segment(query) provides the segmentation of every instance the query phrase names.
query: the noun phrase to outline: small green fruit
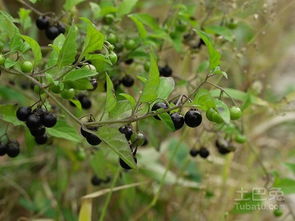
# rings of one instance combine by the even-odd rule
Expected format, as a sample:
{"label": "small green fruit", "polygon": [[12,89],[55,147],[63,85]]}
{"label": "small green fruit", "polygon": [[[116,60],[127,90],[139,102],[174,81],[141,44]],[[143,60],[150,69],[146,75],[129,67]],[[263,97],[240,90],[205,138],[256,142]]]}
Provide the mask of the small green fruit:
{"label": "small green fruit", "polygon": [[112,44],[116,44],[118,41],[118,39],[116,35],[112,33],[110,33],[107,38],[107,41]]}
{"label": "small green fruit", "polygon": [[231,120],[235,120],[239,119],[242,115],[242,112],[240,108],[236,106],[234,106],[230,108],[230,116]]}
{"label": "small green fruit", "polygon": [[109,25],[113,23],[115,19],[115,16],[112,14],[109,14],[105,15],[105,17],[103,19],[104,22]]}
{"label": "small green fruit", "polygon": [[282,210],[278,208],[279,209],[275,209],[273,212],[274,216],[279,217],[283,215],[283,211]]}
{"label": "small green fruit", "polygon": [[85,149],[78,149],[76,153],[76,156],[79,161],[84,161],[86,158],[86,154],[84,150]]}
{"label": "small green fruit", "polygon": [[211,108],[207,110],[206,115],[206,116],[208,120],[219,124],[224,122],[223,118],[220,115],[214,108]]}
{"label": "small green fruit", "polygon": [[86,64],[88,65],[85,65],[85,69],[86,68],[93,71],[97,71],[95,66],[90,64]]}
{"label": "small green fruit", "polygon": [[29,61],[24,61],[21,65],[21,71],[25,73],[27,73],[32,72],[33,68],[33,63]]}
{"label": "small green fruit", "polygon": [[54,93],[58,94],[61,93],[62,90],[59,84],[53,84],[50,86],[50,90]]}
{"label": "small green fruit", "polygon": [[247,140],[246,136],[242,135],[243,134],[239,134],[235,137],[235,141],[238,143],[242,144],[246,142]]}
{"label": "small green fruit", "polygon": [[66,90],[68,89],[66,89],[61,92],[62,99],[63,98],[69,100],[73,98],[74,98],[75,94],[75,90],[72,88],[70,89]]}
{"label": "small green fruit", "polygon": [[118,58],[115,52],[111,52],[109,55],[109,58],[111,62],[113,65],[117,63],[118,59]]}
{"label": "small green fruit", "polygon": [[132,39],[130,39],[126,41],[125,44],[125,48],[129,50],[133,50],[136,46],[136,42]]}

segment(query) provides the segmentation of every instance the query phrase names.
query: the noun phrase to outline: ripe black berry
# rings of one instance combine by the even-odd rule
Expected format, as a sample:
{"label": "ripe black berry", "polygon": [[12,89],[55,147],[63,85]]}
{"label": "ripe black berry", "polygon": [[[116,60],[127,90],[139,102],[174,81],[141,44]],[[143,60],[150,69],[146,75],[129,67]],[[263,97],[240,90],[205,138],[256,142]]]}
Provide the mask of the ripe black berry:
{"label": "ripe black berry", "polygon": [[66,30],[64,25],[62,24],[58,24],[57,28],[58,28],[60,34],[65,34],[65,32]]}
{"label": "ripe black berry", "polygon": [[194,148],[190,150],[190,154],[192,157],[196,157],[199,153],[200,152],[196,149]]}
{"label": "ripe black berry", "polygon": [[[91,135],[92,134],[88,132],[82,128],[81,127],[80,131],[83,137],[87,138],[90,134]],[[97,131],[97,127],[87,127],[87,129],[93,131]]]}
{"label": "ripe black berry", "polygon": [[210,153],[208,149],[204,147],[201,147],[199,150],[199,155],[203,158],[207,158],[208,157]]}
{"label": "ripe black berry", "polygon": [[231,152],[231,150],[228,146],[230,145],[224,140],[216,140],[215,144],[219,153],[223,155],[227,154]]}
{"label": "ripe black berry", "polygon": [[0,143],[0,156],[4,156],[7,152],[7,148],[8,148],[7,144],[3,143]]}
{"label": "ripe black berry", "polygon": [[143,146],[144,146],[148,145],[148,140],[145,136],[144,138],[144,141],[142,145]]}
{"label": "ripe black berry", "polygon": [[45,134],[42,136],[35,137],[35,141],[36,143],[41,145],[46,143],[48,139],[47,135]]}
{"label": "ripe black berry", "polygon": [[[155,111],[162,108],[163,109],[168,109],[168,105],[166,103],[162,102],[158,102],[153,105],[151,110],[154,111]],[[155,119],[159,120],[161,119],[157,116],[154,116]]]}
{"label": "ripe black berry", "polygon": [[173,72],[171,68],[167,65],[163,66],[165,67],[160,67],[159,70],[160,75],[166,77],[170,77],[171,76]]}
{"label": "ripe black berry", "polygon": [[188,126],[193,128],[199,126],[201,124],[202,120],[202,116],[199,111],[195,110],[196,109],[192,109],[188,111],[185,115],[185,122],[187,125]]}
{"label": "ripe black berry", "polygon": [[134,83],[134,79],[129,75],[126,75],[126,76],[122,78],[121,83],[126,87],[132,87]]}
{"label": "ripe black berry", "polygon": [[171,118],[173,122],[175,129],[176,130],[181,129],[184,124],[184,118],[181,114],[177,113],[173,113],[172,115],[171,113]]}
{"label": "ripe black berry", "polygon": [[17,156],[20,152],[19,143],[15,141],[14,142],[10,142],[7,144],[7,148],[6,152],[9,157],[13,158]]}
{"label": "ripe black berry", "polygon": [[54,40],[60,33],[60,31],[58,27],[56,26],[49,26],[46,30],[45,32],[46,36],[49,40]]}
{"label": "ripe black berry", "polygon": [[[124,169],[128,170],[133,169],[126,163],[125,162],[125,161],[120,158],[119,160],[120,166]],[[137,159],[134,155],[133,158],[135,162],[136,163],[137,163]]]}
{"label": "ripe black berry", "polygon": [[36,128],[40,127],[42,123],[41,124],[41,119],[39,115],[34,114],[30,114],[32,115],[29,115],[27,119],[26,124],[29,128]]}
{"label": "ripe black berry", "polygon": [[21,121],[26,121],[28,117],[31,113],[31,111],[32,111],[30,107],[22,107],[18,108],[18,109],[16,113],[17,118]]}
{"label": "ripe black berry", "polygon": [[30,129],[30,132],[32,136],[39,137],[44,135],[46,131],[45,127],[40,127],[38,128],[34,128]]}
{"label": "ripe black berry", "polygon": [[102,180],[95,175],[91,178],[91,184],[95,186],[99,186],[101,184]]}
{"label": "ripe black berry", "polygon": [[93,134],[89,133],[86,138],[87,142],[91,145],[97,145],[101,143],[101,142],[100,138]]}
{"label": "ripe black berry", "polygon": [[98,83],[96,78],[92,78],[91,77],[90,82],[93,88],[92,89],[88,89],[88,91],[93,91],[98,87]]}
{"label": "ripe black berry", "polygon": [[123,126],[119,128],[119,131],[123,134],[124,134],[127,140],[131,140],[130,139],[133,133],[132,128],[128,126]]}
{"label": "ripe black berry", "polygon": [[48,28],[49,24],[50,24],[49,19],[49,17],[45,16],[42,16],[38,17],[36,21],[36,27],[37,25],[38,29],[43,30],[47,28]]}
{"label": "ripe black berry", "polygon": [[134,61],[131,57],[130,59],[125,60],[125,64],[127,65],[131,65]]}
{"label": "ripe black berry", "polygon": [[52,113],[46,112],[48,113],[43,114],[43,115],[42,119],[41,117],[42,123],[45,127],[51,128],[52,127],[56,124],[57,120],[56,116]]}
{"label": "ripe black berry", "polygon": [[85,96],[83,97],[79,100],[83,109],[87,109],[91,108],[92,104],[91,100],[89,98]]}

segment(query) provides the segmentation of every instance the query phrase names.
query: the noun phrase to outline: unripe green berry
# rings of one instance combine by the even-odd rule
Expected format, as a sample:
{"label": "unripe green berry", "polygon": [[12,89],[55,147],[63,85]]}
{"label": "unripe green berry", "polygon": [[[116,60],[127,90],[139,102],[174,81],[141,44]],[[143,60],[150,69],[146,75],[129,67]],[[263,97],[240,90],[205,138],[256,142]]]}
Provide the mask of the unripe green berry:
{"label": "unripe green berry", "polygon": [[242,115],[242,112],[240,108],[236,106],[234,106],[230,108],[230,116],[231,120],[235,120],[239,119]]}
{"label": "unripe green berry", "polygon": [[32,72],[33,68],[33,63],[29,61],[24,61],[21,65],[21,71],[25,73],[27,73]]}
{"label": "unripe green berry", "polygon": [[111,62],[113,65],[117,63],[118,59],[118,58],[115,52],[111,52],[109,55],[109,58]]}
{"label": "unripe green berry", "polygon": [[129,50],[133,50],[136,46],[136,42],[132,39],[130,39],[126,41],[125,44],[125,48]]}
{"label": "unripe green berry", "polygon": [[247,140],[246,136],[242,135],[243,134],[238,134],[235,138],[235,140],[237,143],[241,143],[242,144],[246,142]]}
{"label": "unripe green berry", "polygon": [[0,65],[3,65],[5,62],[5,58],[1,53],[0,55]]}
{"label": "unripe green berry", "polygon": [[73,98],[74,98],[75,94],[75,90],[72,88],[70,89],[66,89],[61,92],[62,99],[63,98],[69,100]]}
{"label": "unripe green berry", "polygon": [[112,33],[110,33],[107,38],[108,42],[112,44],[116,44],[118,41],[118,39],[116,35]]}

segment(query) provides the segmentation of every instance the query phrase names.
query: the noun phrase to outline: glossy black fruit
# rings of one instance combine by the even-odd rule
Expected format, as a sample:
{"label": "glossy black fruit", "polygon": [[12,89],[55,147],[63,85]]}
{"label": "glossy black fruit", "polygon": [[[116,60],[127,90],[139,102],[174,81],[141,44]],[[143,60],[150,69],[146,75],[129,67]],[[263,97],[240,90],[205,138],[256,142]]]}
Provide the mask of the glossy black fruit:
{"label": "glossy black fruit", "polygon": [[89,91],[94,91],[98,86],[98,84],[97,79],[93,78],[92,79],[91,77],[90,82],[93,87],[92,89],[89,89]]}
{"label": "glossy black fruit", "polygon": [[142,145],[143,146],[147,146],[148,144],[148,140],[145,136],[144,138],[144,141]]}
{"label": "glossy black fruit", "polygon": [[216,140],[215,144],[219,153],[223,155],[227,154],[231,152],[231,148],[230,150],[229,145],[225,140]]}
{"label": "glossy black fruit", "polygon": [[55,126],[55,125],[57,121],[57,120],[56,116],[52,113],[46,112],[48,113],[43,114],[43,115],[42,119],[41,117],[42,123],[45,127],[50,128],[54,126]]}
{"label": "glossy black fruit", "polygon": [[91,178],[91,184],[95,186],[99,186],[102,182],[102,180],[95,175]]}
{"label": "glossy black fruit", "polygon": [[134,61],[135,60],[131,58],[126,60],[125,61],[126,66],[127,65],[131,65]]}
{"label": "glossy black fruit", "polygon": [[188,126],[193,128],[199,126],[201,124],[202,120],[202,116],[200,112],[194,109],[192,109],[188,111],[185,115],[185,122],[187,125]]}
{"label": "glossy black fruit", "polygon": [[90,99],[86,96],[83,97],[79,100],[83,109],[90,109],[92,105],[92,103]]}
{"label": "glossy black fruit", "polygon": [[200,157],[205,158],[207,158],[208,157],[210,153],[208,149],[204,147],[202,147],[199,149],[199,153]]}
{"label": "glossy black fruit", "polygon": [[[133,169],[126,163],[125,162],[125,161],[120,158],[119,160],[120,166],[124,169],[128,170]],[[137,158],[134,156],[133,158],[135,162],[136,164],[137,162]]]}
{"label": "glossy black fruit", "polygon": [[[162,102],[158,102],[153,105],[151,110],[154,111],[155,111],[162,108],[163,109],[168,109],[168,105],[166,103]],[[159,120],[161,119],[157,116],[154,116],[155,119]]]}
{"label": "glossy black fruit", "polygon": [[46,30],[45,32],[46,36],[49,40],[54,40],[60,33],[60,31],[58,27],[56,26],[49,26]]}
{"label": "glossy black fruit", "polygon": [[57,28],[58,28],[60,34],[65,34],[66,30],[64,25],[62,24],[58,24]]}
{"label": "glossy black fruit", "polygon": [[87,142],[91,145],[97,145],[101,143],[101,142],[100,138],[93,134],[89,133],[86,138]]}
{"label": "glossy black fruit", "polygon": [[34,128],[30,129],[30,132],[32,136],[38,137],[43,136],[46,132],[46,131],[45,127],[41,127],[37,128]]}
{"label": "glossy black fruit", "polygon": [[42,136],[35,137],[35,141],[36,143],[41,145],[46,143],[48,139],[47,135],[45,134]]}
{"label": "glossy black fruit", "polygon": [[3,143],[0,143],[0,156],[4,156],[7,152],[7,146],[8,148],[7,144]]}
{"label": "glossy black fruit", "polygon": [[173,71],[172,70],[168,65],[163,66],[165,67],[160,67],[159,70],[160,75],[165,77],[169,77],[172,76]]}
{"label": "glossy black fruit", "polygon": [[18,109],[16,113],[17,118],[21,121],[26,121],[29,116],[30,115],[32,111],[30,107],[22,107],[18,108]]}
{"label": "glossy black fruit", "polygon": [[[88,132],[82,128],[81,127],[80,131],[83,137],[87,138],[87,137],[91,135],[92,134]],[[87,127],[87,129],[93,131],[97,131],[97,127]]]}
{"label": "glossy black fruit", "polygon": [[42,125],[40,116],[36,114],[33,114],[29,115],[26,121],[26,125],[30,128],[37,128],[41,126]]}
{"label": "glossy black fruit", "polygon": [[123,126],[119,128],[119,131],[123,134],[124,134],[127,140],[131,140],[130,139],[133,133],[132,128],[128,126]]}
{"label": "glossy black fruit", "polygon": [[172,115],[171,113],[171,118],[173,122],[175,129],[176,130],[177,130],[183,127],[184,123],[184,118],[181,114],[177,113],[173,113]]}
{"label": "glossy black fruit", "polygon": [[122,78],[121,83],[126,87],[132,87],[134,84],[134,80],[130,75],[126,75],[126,76]]}
{"label": "glossy black fruit", "polygon": [[36,27],[37,25],[38,29],[43,30],[49,27],[50,21],[49,22],[49,17],[45,16],[39,16],[36,21]]}
{"label": "glossy black fruit", "polygon": [[14,141],[13,142],[9,142],[7,145],[7,149],[6,152],[9,157],[13,158],[17,156],[18,156],[19,152],[20,154],[20,150],[19,143]]}
{"label": "glossy black fruit", "polygon": [[196,149],[194,148],[190,150],[190,154],[192,157],[196,157],[199,153],[200,152]]}

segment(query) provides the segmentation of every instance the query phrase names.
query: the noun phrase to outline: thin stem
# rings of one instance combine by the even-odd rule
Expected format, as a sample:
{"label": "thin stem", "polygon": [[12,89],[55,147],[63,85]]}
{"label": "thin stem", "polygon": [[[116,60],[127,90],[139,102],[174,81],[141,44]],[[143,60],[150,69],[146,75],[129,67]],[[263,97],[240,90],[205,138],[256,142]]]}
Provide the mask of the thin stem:
{"label": "thin stem", "polygon": [[42,16],[46,14],[47,13],[43,13],[38,10],[30,5],[26,2],[22,0],[17,0],[17,1],[28,8],[34,12],[38,15]]}
{"label": "thin stem", "polygon": [[234,105],[236,105],[236,103],[230,94],[222,87],[211,82],[207,81],[206,83],[207,83],[221,90],[221,92],[227,95],[231,100]]}

